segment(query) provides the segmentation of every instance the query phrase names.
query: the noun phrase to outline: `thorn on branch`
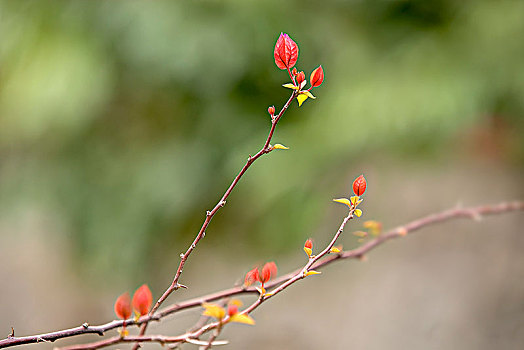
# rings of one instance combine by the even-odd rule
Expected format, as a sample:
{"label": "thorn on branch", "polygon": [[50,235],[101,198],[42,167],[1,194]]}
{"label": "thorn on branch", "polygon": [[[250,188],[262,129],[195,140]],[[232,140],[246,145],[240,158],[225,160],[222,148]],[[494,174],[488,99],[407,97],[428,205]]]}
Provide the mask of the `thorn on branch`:
{"label": "thorn on branch", "polygon": [[13,327],[11,327],[11,333],[7,336],[8,340],[10,338],[14,338],[15,336],[15,331]]}
{"label": "thorn on branch", "polygon": [[368,259],[367,255],[362,254],[358,256],[358,259],[363,262],[369,261],[368,260]]}
{"label": "thorn on branch", "polygon": [[177,290],[181,288],[186,289],[187,289],[189,288],[185,285],[177,283],[174,287],[174,290]]}
{"label": "thorn on branch", "polygon": [[482,219],[482,215],[479,213],[475,211],[469,211],[469,213],[468,213],[471,219],[477,222],[480,222]]}
{"label": "thorn on branch", "polygon": [[88,329],[89,325],[87,322],[86,322],[82,324],[82,326],[84,329]]}
{"label": "thorn on branch", "polygon": [[38,337],[37,339],[37,343],[39,342],[43,342],[50,343],[54,341],[53,339],[53,341],[47,340],[41,337]]}

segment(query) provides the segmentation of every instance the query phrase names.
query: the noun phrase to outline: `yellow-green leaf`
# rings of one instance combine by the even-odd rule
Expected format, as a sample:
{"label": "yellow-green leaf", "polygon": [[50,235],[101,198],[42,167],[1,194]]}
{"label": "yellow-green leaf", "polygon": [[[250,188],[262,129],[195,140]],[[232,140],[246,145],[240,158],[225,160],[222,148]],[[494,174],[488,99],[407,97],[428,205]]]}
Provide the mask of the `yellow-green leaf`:
{"label": "yellow-green leaf", "polygon": [[339,253],[342,251],[337,247],[333,247],[330,249],[330,253]]}
{"label": "yellow-green leaf", "polygon": [[362,213],[363,213],[361,209],[356,209],[354,212],[354,213],[357,217],[361,217]]}
{"label": "yellow-green leaf", "polygon": [[225,309],[220,306],[216,304],[210,303],[203,303],[202,306],[203,306],[205,310],[203,314],[203,315],[213,317],[218,320],[220,320],[224,318],[225,314]]}
{"label": "yellow-green leaf", "polygon": [[273,147],[273,149],[277,149],[286,150],[290,148],[288,147],[287,147],[281,144],[275,144]]}
{"label": "yellow-green leaf", "polygon": [[299,106],[299,108],[302,104],[308,97],[306,94],[299,94],[297,97],[297,99]]}
{"label": "yellow-green leaf", "polygon": [[237,307],[241,307],[243,305],[242,301],[241,301],[237,299],[231,299],[233,300],[229,301],[229,304],[236,305]]}
{"label": "yellow-green leaf", "polygon": [[295,90],[298,90],[299,88],[293,84],[292,83],[288,83],[286,84],[281,85],[283,86],[283,87]]}
{"label": "yellow-green leaf", "polygon": [[307,91],[303,91],[302,93],[307,95],[308,97],[312,99],[316,99],[316,97],[314,95],[313,96],[311,92],[306,90]]}
{"label": "yellow-green leaf", "polygon": [[351,204],[349,200],[346,198],[340,198],[336,199],[333,199],[333,201],[344,204],[351,208]]}
{"label": "yellow-green leaf", "polygon": [[312,249],[310,248],[304,247],[304,250],[308,257],[311,257],[312,253]]}
{"label": "yellow-green leaf", "polygon": [[229,321],[231,322],[242,323],[252,325],[256,324],[255,323],[255,321],[249,315],[237,313],[231,316]]}
{"label": "yellow-green leaf", "polygon": [[353,232],[353,234],[354,235],[361,238],[367,237],[368,233],[364,231],[357,231]]}
{"label": "yellow-green leaf", "polygon": [[369,221],[365,221],[363,224],[364,227],[370,230],[370,232],[374,235],[378,235],[381,233],[382,229],[382,225],[380,222],[372,220],[367,220]]}
{"label": "yellow-green leaf", "polygon": [[313,270],[309,270],[311,271],[307,271],[305,274],[305,276],[307,276],[321,274],[321,272]]}

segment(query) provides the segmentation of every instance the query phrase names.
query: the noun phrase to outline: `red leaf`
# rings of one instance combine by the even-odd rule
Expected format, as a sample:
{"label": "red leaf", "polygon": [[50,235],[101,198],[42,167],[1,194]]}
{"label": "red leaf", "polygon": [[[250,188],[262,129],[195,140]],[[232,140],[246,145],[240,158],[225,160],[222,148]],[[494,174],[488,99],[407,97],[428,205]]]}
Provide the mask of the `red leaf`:
{"label": "red leaf", "polygon": [[290,69],[296,64],[298,57],[298,47],[296,43],[285,33],[281,33],[281,34],[276,43],[274,51],[274,56],[276,65],[281,69]]}
{"label": "red leaf", "polygon": [[255,268],[251,270],[246,274],[244,283],[247,287],[248,286],[260,280],[258,268]]}
{"label": "red leaf", "polygon": [[365,192],[367,185],[366,181],[363,175],[360,175],[353,183],[353,190],[355,194],[355,195],[359,196],[363,194]]}
{"label": "red leaf", "polygon": [[259,282],[264,283],[268,281],[277,274],[277,268],[275,263],[273,262],[268,262],[263,266],[262,271],[262,275]]}
{"label": "red leaf", "polygon": [[137,313],[138,313],[142,316],[147,314],[151,308],[152,302],[152,294],[149,288],[145,283],[139,288],[137,289],[133,297],[133,306]]}
{"label": "red leaf", "polygon": [[297,74],[296,79],[297,85],[300,86],[301,84],[305,79],[305,75],[303,71],[301,71]]}
{"label": "red leaf", "polygon": [[234,304],[229,304],[228,307],[228,314],[230,317],[233,316],[233,315],[238,313],[238,306]]}
{"label": "red leaf", "polygon": [[312,87],[317,87],[321,85],[324,79],[324,74],[322,66],[321,65],[315,69],[311,74],[310,81]]}
{"label": "red leaf", "polygon": [[307,248],[312,249],[312,241],[313,240],[309,239],[305,242],[304,247]]}
{"label": "red leaf", "polygon": [[128,319],[131,315],[132,310],[131,309],[131,301],[130,296],[128,292],[126,292],[118,297],[115,303],[114,308],[116,315],[120,318],[124,320]]}

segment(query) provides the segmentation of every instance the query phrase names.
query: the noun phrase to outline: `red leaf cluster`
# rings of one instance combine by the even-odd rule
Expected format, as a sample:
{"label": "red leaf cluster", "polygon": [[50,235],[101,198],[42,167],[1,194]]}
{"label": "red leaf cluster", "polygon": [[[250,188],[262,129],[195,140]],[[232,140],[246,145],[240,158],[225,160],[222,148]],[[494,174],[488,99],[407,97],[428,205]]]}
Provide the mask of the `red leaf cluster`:
{"label": "red leaf cluster", "polygon": [[148,314],[152,304],[152,294],[148,286],[145,284],[138,288],[134,293],[132,301],[128,292],[125,293],[119,296],[116,301],[114,307],[116,315],[120,318],[126,320],[132,315],[132,307],[138,315],[142,316]]}
{"label": "red leaf cluster", "polygon": [[290,38],[288,34],[282,33],[281,34],[276,43],[274,51],[274,56],[276,65],[281,69],[291,69],[296,64],[298,57],[298,47],[296,43]]}
{"label": "red leaf cluster", "polygon": [[354,195],[361,196],[365,192],[367,185],[366,181],[363,175],[361,175],[353,181],[353,192],[356,194]]}
{"label": "red leaf cluster", "polygon": [[251,269],[246,275],[245,278],[245,285],[248,286],[258,281],[263,285],[265,283],[277,275],[277,265],[273,262],[267,262],[262,268],[260,272],[258,268]]}

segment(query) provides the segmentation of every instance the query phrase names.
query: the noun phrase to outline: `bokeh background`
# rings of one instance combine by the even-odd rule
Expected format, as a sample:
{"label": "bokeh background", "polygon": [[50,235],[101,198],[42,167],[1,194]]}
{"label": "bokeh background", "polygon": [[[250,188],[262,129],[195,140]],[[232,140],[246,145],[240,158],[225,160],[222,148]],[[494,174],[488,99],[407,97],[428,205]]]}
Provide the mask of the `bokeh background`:
{"label": "bokeh background", "polygon": [[[298,66],[307,75],[321,63],[327,78],[315,92],[317,100],[292,106],[279,125],[274,140],[292,148],[288,151],[274,152],[255,163],[208,228],[207,235],[189,261],[181,282],[191,286],[168,299],[173,302],[231,286],[253,265],[275,259],[282,273],[304,264],[303,241],[312,236],[317,247],[329,241],[345,212],[330,199],[348,195],[353,178],[364,172],[368,182],[363,218],[380,220],[388,228],[436,211],[459,205],[474,205],[524,197],[524,1],[303,1],[226,1],[181,2],[99,1],[0,1],[0,334],[7,335],[13,325],[18,335],[49,331],[88,322],[95,325],[113,319],[113,302],[119,294],[148,282],[157,298],[170,282],[179,258],[201,226],[205,211],[213,207],[249,155],[259,150],[271,125],[266,110],[272,104],[280,108],[289,95],[280,85],[288,81],[287,74],[276,67],[271,53],[280,31],[288,32],[300,47]],[[463,220],[429,228],[416,235],[392,242],[372,252],[367,262],[345,262],[329,268],[322,275],[300,283],[253,314],[258,326],[232,325],[222,335],[231,341],[228,349],[494,349],[522,349],[524,342],[524,221],[521,213],[482,220],[481,224]],[[187,328],[198,319],[199,310],[180,314],[149,331],[174,334]],[[340,241],[348,248],[360,244],[350,231],[362,228],[359,221],[352,223]],[[86,335],[57,345],[96,340]],[[53,348],[52,344],[38,344],[30,348]]]}

